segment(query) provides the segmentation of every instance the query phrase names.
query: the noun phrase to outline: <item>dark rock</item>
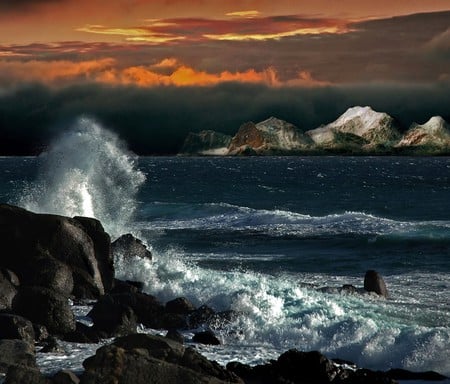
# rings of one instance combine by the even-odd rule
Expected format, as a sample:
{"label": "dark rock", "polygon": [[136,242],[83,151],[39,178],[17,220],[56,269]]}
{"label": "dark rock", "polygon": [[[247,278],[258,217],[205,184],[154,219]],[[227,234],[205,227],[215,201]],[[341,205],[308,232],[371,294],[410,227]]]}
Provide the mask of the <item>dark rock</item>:
{"label": "dark rock", "polygon": [[397,384],[397,382],[389,377],[386,373],[379,371],[373,371],[366,369],[359,369],[355,371],[348,370],[347,372],[348,376],[346,377],[344,382],[350,384]]}
{"label": "dark rock", "polygon": [[112,294],[123,293],[133,293],[142,292],[143,287],[143,283],[142,282],[132,281],[126,280],[128,281],[123,281],[115,278],[114,282],[114,286],[110,293]]}
{"label": "dark rock", "polygon": [[169,339],[177,342],[181,344],[184,344],[184,338],[182,334],[176,330],[174,329],[169,329],[165,337]]}
{"label": "dark rock", "polygon": [[0,274],[4,276],[14,287],[19,287],[20,285],[20,281],[18,277],[14,272],[10,270],[5,268],[1,268],[0,270]]}
{"label": "dark rock", "polygon": [[[107,301],[107,304],[103,311],[107,317],[108,315],[107,305],[116,304],[129,307],[133,310],[136,315],[138,323],[142,323],[144,326],[155,329],[185,328],[187,325],[186,319],[182,316],[179,315],[166,313],[164,306],[153,296],[142,293],[122,293],[118,294],[105,295],[95,304],[93,309],[98,307],[98,309],[103,301]],[[90,313],[89,315],[94,319],[95,314]]]}
{"label": "dark rock", "polygon": [[100,221],[96,219],[92,218],[77,216],[73,218],[80,223],[81,223],[87,233],[93,241],[95,256],[101,276],[102,281],[105,292],[109,292],[113,288],[114,278],[114,263],[111,245],[111,239],[108,233],[106,233]]}
{"label": "dark rock", "polygon": [[136,316],[132,308],[119,300],[117,300],[118,295],[106,295],[99,299],[87,316],[92,317],[94,330],[105,334],[105,337],[118,336],[122,336],[136,332],[137,322]]}
{"label": "dark rock", "polygon": [[113,382],[119,384],[131,383],[135,384],[160,383],[170,384],[175,383],[221,383],[228,382],[243,383],[240,379],[214,362],[209,361],[194,350],[166,338],[158,336],[135,334],[116,339],[113,344],[98,349],[95,356],[87,359],[83,364],[85,371],[81,380],[82,384]]}
{"label": "dark rock", "polygon": [[74,283],[71,269],[65,264],[55,259],[49,254],[47,254],[35,259],[36,266],[33,274],[27,277],[26,285],[46,287],[66,295],[67,297],[71,295],[74,287]]}
{"label": "dark rock", "polygon": [[206,305],[203,305],[197,309],[189,315],[188,319],[188,323],[190,328],[197,328],[205,324],[215,315],[215,311],[211,308]]}
{"label": "dark rock", "polygon": [[78,376],[73,373],[72,371],[66,370],[62,370],[58,372],[52,377],[52,384],[79,384],[80,380]]}
{"label": "dark rock", "polygon": [[412,380],[435,381],[442,381],[447,379],[447,377],[433,371],[421,372],[412,372],[407,370],[401,369],[392,369],[388,371],[387,370],[386,375],[392,379],[397,380]]}
{"label": "dark rock", "polygon": [[215,335],[212,331],[209,330],[201,332],[195,333],[192,339],[192,341],[198,343],[208,345],[220,345],[221,343],[220,341]]}
{"label": "dark rock", "polygon": [[9,314],[0,314],[0,339],[18,339],[28,343],[31,345],[34,345],[35,337],[35,333],[33,328],[33,324],[28,320],[20,316]]}
{"label": "dark rock", "polygon": [[18,366],[22,367],[37,368],[36,364],[34,347],[35,346],[21,340],[14,340],[4,339],[0,341],[0,373],[6,373],[11,366]]}
{"label": "dark rock", "polygon": [[45,342],[43,348],[38,352],[45,353],[56,353],[63,352],[62,348],[60,347],[56,338],[52,336],[50,336]]}
{"label": "dark rock", "polygon": [[71,310],[67,297],[59,293],[43,287],[29,287],[23,286],[19,291],[13,301],[13,309],[16,313],[25,317],[36,323],[44,325],[51,334],[64,334],[75,330],[75,318]]}
{"label": "dark rock", "polygon": [[11,308],[13,298],[14,298],[17,293],[16,287],[11,281],[9,277],[8,270],[0,270],[0,310],[9,309]]}
{"label": "dark rock", "polygon": [[8,370],[8,372],[5,380],[5,384],[52,384],[52,382],[41,373],[38,369],[25,367],[21,366],[11,366]]}
{"label": "dark rock", "polygon": [[143,258],[152,259],[152,254],[143,243],[140,239],[137,238],[130,234],[126,234],[121,236],[112,243],[112,251],[115,256],[130,257],[138,257]]}
{"label": "dark rock", "polygon": [[90,327],[80,322],[76,322],[76,327],[75,331],[68,333],[64,335],[64,340],[66,341],[80,343],[98,343],[100,340],[98,333],[94,327]]}
{"label": "dark rock", "polygon": [[45,340],[49,337],[49,334],[47,328],[43,325],[34,323],[33,326],[33,328],[35,336],[35,341],[37,342],[41,342]]}
{"label": "dark rock", "polygon": [[[35,285],[36,276],[39,269],[39,263],[46,259],[50,265],[54,259],[68,266],[72,272],[74,283],[73,294],[77,297],[96,298],[105,292],[103,281],[109,279],[102,276],[102,264],[97,260],[107,260],[110,255],[102,255],[95,253],[102,249],[102,245],[97,243],[89,235],[84,225],[74,219],[56,215],[36,214],[20,208],[3,204],[0,208],[0,241],[4,250],[9,252],[4,252],[0,261],[0,267],[9,269],[15,272],[19,278],[22,285]],[[39,285],[46,284],[47,288],[53,289],[52,273],[48,273],[39,281]],[[62,282],[59,276],[56,280]],[[61,275],[56,273],[56,277]]]}
{"label": "dark rock", "polygon": [[168,302],[167,302],[165,307],[167,312],[170,313],[176,314],[187,315],[195,310],[195,306],[186,298],[185,297],[181,297],[175,299]]}
{"label": "dark rock", "polygon": [[388,292],[384,281],[380,274],[379,273],[373,270],[368,270],[365,275],[364,282],[364,289],[369,292],[374,292],[381,296],[385,297],[386,299],[388,296]]}

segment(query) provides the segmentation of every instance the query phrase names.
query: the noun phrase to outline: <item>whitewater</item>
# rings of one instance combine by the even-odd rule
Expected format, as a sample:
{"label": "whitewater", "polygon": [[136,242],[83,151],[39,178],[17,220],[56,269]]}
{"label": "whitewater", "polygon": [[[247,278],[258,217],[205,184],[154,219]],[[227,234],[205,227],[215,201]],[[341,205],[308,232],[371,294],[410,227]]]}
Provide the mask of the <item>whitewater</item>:
{"label": "whitewater", "polygon": [[[40,212],[97,217],[114,239],[124,233],[132,233],[143,240],[153,252],[153,261],[137,259],[126,261],[118,256],[115,261],[117,278],[143,281],[145,291],[165,301],[184,295],[197,305],[207,304],[217,311],[234,310],[240,314],[236,319],[211,325],[223,344],[215,347],[198,347],[203,354],[223,364],[236,360],[251,364],[262,363],[291,348],[307,351],[318,350],[330,357],[350,360],[359,366],[374,369],[404,368],[415,371],[433,370],[450,377],[450,158],[370,157],[286,157],[228,158],[136,157],[120,139],[91,118],[82,117],[38,158],[0,158],[0,200]],[[93,354],[98,345],[64,345],[67,354],[39,355],[38,360],[43,370],[50,371],[63,367],[80,369],[83,358]],[[384,276],[390,295],[387,300],[368,295],[346,294],[333,289],[349,283],[361,288],[365,272],[374,268]],[[86,307],[76,307],[78,317],[89,324]],[[192,329],[183,332],[188,340]],[[142,328],[140,332],[157,332]]]}

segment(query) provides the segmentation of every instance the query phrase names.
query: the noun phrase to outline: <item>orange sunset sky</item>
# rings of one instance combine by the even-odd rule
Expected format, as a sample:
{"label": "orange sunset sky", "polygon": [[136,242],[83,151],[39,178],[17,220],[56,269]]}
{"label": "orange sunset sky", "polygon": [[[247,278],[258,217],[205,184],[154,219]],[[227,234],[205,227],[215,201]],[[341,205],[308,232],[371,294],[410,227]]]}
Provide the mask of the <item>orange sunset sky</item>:
{"label": "orange sunset sky", "polygon": [[[409,87],[424,87],[440,102],[439,108],[431,102],[427,113],[445,111],[448,101],[437,94],[450,83],[450,0],[384,0],[372,1],[352,0],[278,1],[195,0],[0,0],[0,96],[7,105],[21,92],[34,88],[53,98],[59,109],[50,112],[49,104],[34,106],[43,96],[26,96],[38,119],[33,123],[42,128],[50,126],[54,120],[86,111],[112,121],[107,105],[99,106],[99,91],[115,96],[141,93],[147,112],[137,111],[143,122],[156,103],[147,101],[153,97],[166,100],[166,104],[158,106],[158,117],[168,126],[173,117],[161,118],[172,111],[182,91],[161,97],[175,89],[189,89],[197,95],[186,116],[199,114],[205,102],[232,103],[238,92],[232,91],[228,100],[217,86],[238,86],[243,103],[250,107],[245,115],[230,107],[229,113],[236,113],[233,121],[218,128],[233,130],[240,119],[254,119],[279,111],[299,125],[313,126],[322,118],[331,118],[346,105],[357,103],[378,103],[381,108],[387,86],[396,94],[401,90],[410,95]],[[21,120],[24,112],[3,106],[0,132],[11,131],[10,126],[30,126]],[[86,93],[76,106],[60,99],[63,92],[73,92],[75,86]],[[292,103],[293,97],[311,106],[302,116]],[[21,139],[10,133],[13,148],[20,147]],[[328,105],[330,94],[338,100],[326,108],[317,105]],[[128,112],[113,119],[127,121]],[[200,121],[194,119],[190,122],[199,129]],[[169,127],[163,130],[180,139]],[[255,86],[265,87],[263,91],[254,91]],[[403,101],[389,95],[398,105]],[[343,92],[347,97],[336,96],[336,92]],[[270,112],[262,110],[275,105]],[[123,100],[124,105],[136,101]],[[207,122],[214,121],[214,112]],[[32,137],[24,132],[21,137]],[[411,104],[406,110],[415,110]]]}

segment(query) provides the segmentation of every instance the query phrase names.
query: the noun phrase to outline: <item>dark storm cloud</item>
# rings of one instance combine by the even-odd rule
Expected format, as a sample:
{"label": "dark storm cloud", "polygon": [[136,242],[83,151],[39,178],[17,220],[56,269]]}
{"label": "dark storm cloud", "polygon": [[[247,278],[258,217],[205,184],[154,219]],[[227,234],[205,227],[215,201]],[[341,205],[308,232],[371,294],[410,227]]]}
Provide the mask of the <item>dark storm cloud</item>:
{"label": "dark storm cloud", "polygon": [[47,3],[59,3],[66,2],[69,0],[0,0],[0,12],[15,12],[19,11],[30,10],[40,5]]}
{"label": "dark storm cloud", "polygon": [[316,88],[278,88],[230,83],[212,87],[166,87],[146,89],[131,87],[110,87],[95,85],[85,85],[53,90],[42,86],[32,85],[17,90],[0,93],[0,154],[22,154],[39,153],[54,137],[72,125],[75,118],[83,114],[92,116],[109,128],[119,133],[134,151],[140,154],[172,154],[178,151],[188,133],[208,129],[234,134],[242,123],[248,121],[260,121],[270,116],[275,116],[291,122],[304,130],[311,129],[335,119],[349,107],[357,105],[371,105],[375,110],[387,112],[398,119],[405,129],[414,121],[421,123],[434,115],[442,115],[446,120],[450,121],[450,84],[422,86],[416,85],[382,85]]}

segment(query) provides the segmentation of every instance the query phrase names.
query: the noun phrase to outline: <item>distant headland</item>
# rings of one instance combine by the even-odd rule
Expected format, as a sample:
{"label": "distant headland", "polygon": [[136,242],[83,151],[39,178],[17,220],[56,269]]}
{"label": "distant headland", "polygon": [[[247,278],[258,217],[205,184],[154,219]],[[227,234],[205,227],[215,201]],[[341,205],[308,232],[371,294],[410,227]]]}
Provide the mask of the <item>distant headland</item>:
{"label": "distant headland", "polygon": [[273,117],[258,123],[249,122],[242,124],[236,134],[232,136],[210,130],[206,130],[196,133],[189,133],[179,154],[183,155],[224,156],[251,155],[371,155],[450,155],[450,126],[441,116],[435,116],[431,118],[424,124],[413,123],[406,132],[402,133],[396,120],[387,113],[374,111],[370,106],[356,106],[350,108],[335,121],[311,130],[305,131],[286,121]]}

